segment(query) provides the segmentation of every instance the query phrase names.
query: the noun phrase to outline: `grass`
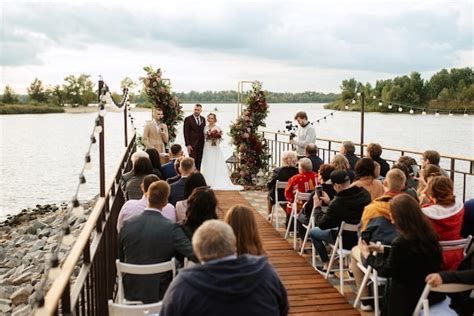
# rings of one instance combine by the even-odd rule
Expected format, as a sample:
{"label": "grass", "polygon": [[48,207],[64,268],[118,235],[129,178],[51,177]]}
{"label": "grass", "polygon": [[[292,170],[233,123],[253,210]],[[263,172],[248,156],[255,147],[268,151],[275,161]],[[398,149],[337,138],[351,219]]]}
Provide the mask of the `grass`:
{"label": "grass", "polygon": [[53,106],[45,104],[6,104],[0,103],[0,115],[11,114],[34,114],[57,113],[63,113],[66,111],[62,108],[57,106]]}

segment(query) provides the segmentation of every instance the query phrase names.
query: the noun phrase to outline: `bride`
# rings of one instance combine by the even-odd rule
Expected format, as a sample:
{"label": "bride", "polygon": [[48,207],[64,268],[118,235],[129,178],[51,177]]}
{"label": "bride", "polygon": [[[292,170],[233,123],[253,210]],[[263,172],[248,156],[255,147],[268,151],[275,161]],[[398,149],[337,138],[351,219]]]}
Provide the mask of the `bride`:
{"label": "bride", "polygon": [[208,132],[215,131],[222,133],[222,130],[216,125],[217,119],[215,113],[210,113],[207,117],[208,125],[204,128],[205,142],[200,172],[203,174],[208,185],[215,190],[243,190],[242,186],[232,184],[230,179],[228,170],[222,150],[221,150],[219,142],[207,138]]}

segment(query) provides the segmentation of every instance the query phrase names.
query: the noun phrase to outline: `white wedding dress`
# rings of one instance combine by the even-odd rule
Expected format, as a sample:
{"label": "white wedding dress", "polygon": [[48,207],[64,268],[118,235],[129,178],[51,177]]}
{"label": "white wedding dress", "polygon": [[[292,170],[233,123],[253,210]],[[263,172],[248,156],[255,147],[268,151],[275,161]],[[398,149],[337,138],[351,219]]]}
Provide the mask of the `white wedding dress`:
{"label": "white wedding dress", "polygon": [[[202,173],[205,179],[208,186],[215,190],[243,190],[243,187],[239,185],[234,185],[230,180],[228,167],[227,167],[224,156],[219,143],[213,146],[211,140],[206,140],[204,146],[200,172]],[[204,134],[206,135],[209,129],[209,125],[204,128]],[[221,130],[218,126],[214,126],[213,129]]]}

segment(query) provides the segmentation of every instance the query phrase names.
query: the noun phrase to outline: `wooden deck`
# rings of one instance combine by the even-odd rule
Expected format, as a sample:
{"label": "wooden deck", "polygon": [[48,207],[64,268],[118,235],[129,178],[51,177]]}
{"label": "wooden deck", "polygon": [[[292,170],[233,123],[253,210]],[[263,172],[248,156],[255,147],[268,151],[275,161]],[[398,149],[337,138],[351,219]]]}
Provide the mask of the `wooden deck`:
{"label": "wooden deck", "polygon": [[246,205],[254,209],[258,226],[262,239],[264,248],[267,253],[269,260],[275,268],[287,290],[290,307],[290,315],[359,315],[359,311],[353,308],[341,294],[326,280],[317,272],[312,268],[309,262],[294,251],[291,246],[269,222],[261,216],[239,192],[225,191],[217,191],[216,193],[221,213],[224,217],[226,210],[237,204]]}

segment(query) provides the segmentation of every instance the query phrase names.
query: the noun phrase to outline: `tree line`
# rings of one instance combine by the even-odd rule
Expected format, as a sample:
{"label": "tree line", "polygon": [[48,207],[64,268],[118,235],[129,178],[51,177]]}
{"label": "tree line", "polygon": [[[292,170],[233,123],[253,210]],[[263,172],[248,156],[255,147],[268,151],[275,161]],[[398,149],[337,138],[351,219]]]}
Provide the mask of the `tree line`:
{"label": "tree line", "polygon": [[[329,105],[328,108],[336,108],[341,109],[353,100],[357,98],[357,92],[364,92],[368,110],[387,111],[387,107],[379,107],[378,104],[380,100],[385,104],[392,102],[398,104],[444,110],[469,109],[474,109],[474,91],[473,72],[470,67],[462,68],[443,69],[435,74],[428,80],[424,80],[419,72],[411,72],[409,75],[399,76],[392,79],[377,80],[374,87],[368,82],[364,84],[353,78],[342,81],[340,98],[335,102]],[[358,108],[358,102],[353,108]]]}

